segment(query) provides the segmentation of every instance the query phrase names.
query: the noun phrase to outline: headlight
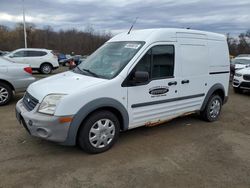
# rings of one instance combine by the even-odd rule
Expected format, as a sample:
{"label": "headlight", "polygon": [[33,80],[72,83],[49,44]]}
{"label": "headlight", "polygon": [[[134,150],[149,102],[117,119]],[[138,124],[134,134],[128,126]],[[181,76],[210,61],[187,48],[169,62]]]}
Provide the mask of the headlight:
{"label": "headlight", "polygon": [[243,74],[237,73],[235,73],[235,77],[241,77],[242,75]]}
{"label": "headlight", "polygon": [[61,98],[65,96],[65,94],[50,94],[46,96],[43,100],[39,107],[38,112],[46,114],[53,115],[56,109],[58,103],[60,102]]}

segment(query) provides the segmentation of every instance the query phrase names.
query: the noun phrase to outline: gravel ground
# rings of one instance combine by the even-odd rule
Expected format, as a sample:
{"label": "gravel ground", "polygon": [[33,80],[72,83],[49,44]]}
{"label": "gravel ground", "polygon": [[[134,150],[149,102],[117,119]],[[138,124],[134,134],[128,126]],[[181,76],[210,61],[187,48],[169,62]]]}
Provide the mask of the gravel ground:
{"label": "gravel ground", "polygon": [[[228,102],[223,108],[219,121],[212,123],[208,123],[201,120],[195,115],[175,119],[168,123],[155,127],[144,127],[131,130],[121,134],[120,138],[113,148],[107,152],[96,155],[90,155],[83,152],[77,147],[70,147],[62,146],[36,138],[30,136],[21,125],[16,122],[14,109],[16,103],[22,96],[22,94],[17,95],[12,102],[8,106],[0,107],[0,187],[103,187],[208,187],[223,187],[227,188],[244,187],[250,187],[250,94],[234,94],[230,88],[230,97]],[[56,71],[56,73],[66,69],[65,68]],[[35,76],[41,78],[41,75],[35,74]]]}

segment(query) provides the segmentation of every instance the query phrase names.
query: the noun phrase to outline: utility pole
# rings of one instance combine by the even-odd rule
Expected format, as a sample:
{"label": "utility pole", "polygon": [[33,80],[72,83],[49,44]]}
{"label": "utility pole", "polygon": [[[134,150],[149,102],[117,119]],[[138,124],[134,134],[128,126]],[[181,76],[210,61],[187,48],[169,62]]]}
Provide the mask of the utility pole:
{"label": "utility pole", "polygon": [[24,0],[22,0],[23,6],[23,22],[24,32],[24,36],[25,48],[27,48],[27,37],[26,28],[25,15],[24,2]]}

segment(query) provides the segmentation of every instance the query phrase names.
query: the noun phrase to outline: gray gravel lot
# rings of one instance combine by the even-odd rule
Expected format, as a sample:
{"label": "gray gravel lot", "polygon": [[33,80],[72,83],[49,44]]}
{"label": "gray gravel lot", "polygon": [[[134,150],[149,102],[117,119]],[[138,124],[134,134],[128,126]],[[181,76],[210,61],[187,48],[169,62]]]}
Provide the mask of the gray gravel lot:
{"label": "gray gravel lot", "polygon": [[[194,115],[176,119],[166,124],[149,128],[145,127],[139,128],[122,133],[116,145],[110,151],[96,155],[90,155],[83,152],[77,147],[70,147],[62,146],[36,138],[30,136],[21,125],[18,124],[15,117],[15,104],[22,96],[22,94],[17,95],[10,105],[6,106],[0,108],[0,187],[193,187],[250,187],[250,94],[234,94],[230,88],[230,98],[228,102],[224,107],[219,121],[213,123],[209,123],[201,121],[198,116]],[[41,75],[35,74],[40,79]]]}

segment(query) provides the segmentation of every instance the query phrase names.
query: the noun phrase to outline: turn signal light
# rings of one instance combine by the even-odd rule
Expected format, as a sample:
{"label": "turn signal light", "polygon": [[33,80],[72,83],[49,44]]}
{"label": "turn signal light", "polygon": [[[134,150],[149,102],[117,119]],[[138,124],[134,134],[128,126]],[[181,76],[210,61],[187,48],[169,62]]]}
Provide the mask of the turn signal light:
{"label": "turn signal light", "polygon": [[72,121],[74,119],[71,117],[61,117],[60,119],[59,117],[59,122],[62,123],[68,123]]}

